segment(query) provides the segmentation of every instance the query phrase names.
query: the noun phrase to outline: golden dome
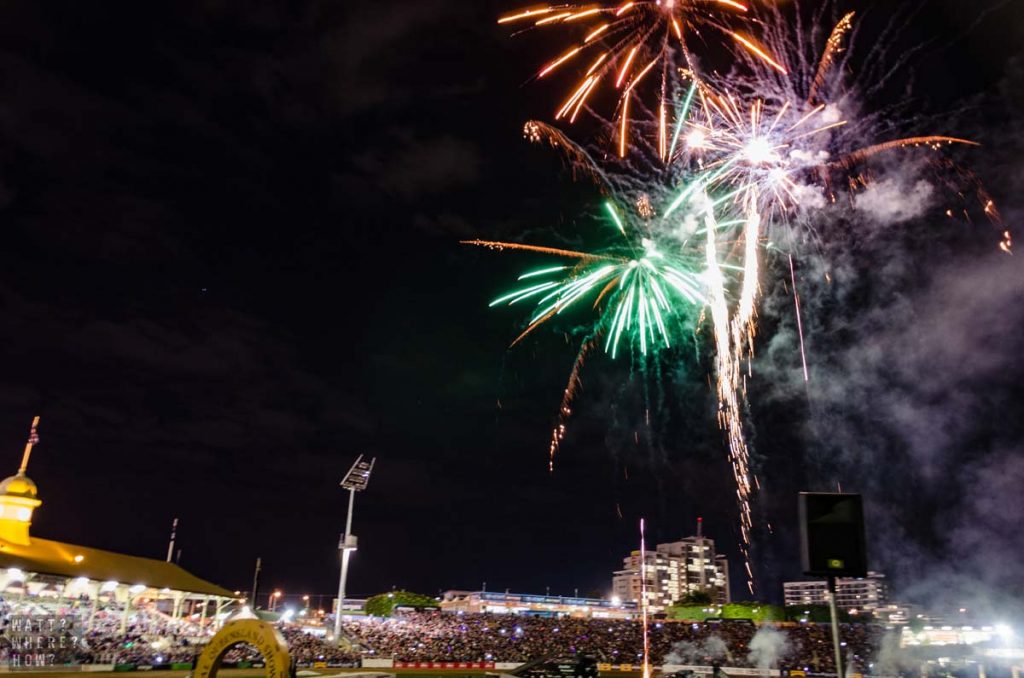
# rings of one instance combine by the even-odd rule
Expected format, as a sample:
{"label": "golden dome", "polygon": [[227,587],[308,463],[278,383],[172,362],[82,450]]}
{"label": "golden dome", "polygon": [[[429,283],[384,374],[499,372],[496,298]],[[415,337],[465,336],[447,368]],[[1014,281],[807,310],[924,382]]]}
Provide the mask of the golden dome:
{"label": "golden dome", "polygon": [[19,474],[9,477],[0,482],[0,495],[23,497],[31,499],[36,499],[38,494],[37,486],[32,480],[20,472]]}

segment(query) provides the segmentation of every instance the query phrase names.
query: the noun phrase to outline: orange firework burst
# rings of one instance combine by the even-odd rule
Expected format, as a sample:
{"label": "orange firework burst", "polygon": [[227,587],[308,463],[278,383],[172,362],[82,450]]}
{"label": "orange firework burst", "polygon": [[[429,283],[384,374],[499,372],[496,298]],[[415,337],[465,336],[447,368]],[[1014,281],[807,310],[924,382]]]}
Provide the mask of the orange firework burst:
{"label": "orange firework burst", "polygon": [[539,79],[556,73],[565,65],[585,59],[581,76],[571,88],[567,97],[556,110],[555,118],[574,122],[592,95],[601,87],[610,87],[618,92],[617,119],[619,156],[626,156],[629,140],[629,112],[631,98],[638,93],[637,86],[660,82],[651,88],[658,91],[655,115],[658,122],[658,148],[662,159],[666,157],[670,102],[670,84],[677,67],[693,68],[686,40],[704,28],[713,28],[774,69],[785,74],[785,68],[751,38],[730,30],[724,23],[731,16],[741,16],[749,10],[745,4],[732,0],[628,0],[615,3],[598,3],[583,5],[551,5],[520,10],[500,18],[498,24],[528,24],[539,27],[555,25],[583,25],[581,40],[551,59],[536,73]]}

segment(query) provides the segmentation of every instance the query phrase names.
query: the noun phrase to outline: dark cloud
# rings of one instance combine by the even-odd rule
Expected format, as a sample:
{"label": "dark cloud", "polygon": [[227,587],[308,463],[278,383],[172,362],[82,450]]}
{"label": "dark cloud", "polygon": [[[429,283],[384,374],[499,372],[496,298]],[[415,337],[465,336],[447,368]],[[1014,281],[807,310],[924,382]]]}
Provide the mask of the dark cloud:
{"label": "dark cloud", "polygon": [[388,150],[375,149],[353,159],[353,163],[359,171],[371,178],[371,182],[387,193],[395,194],[407,200],[438,193],[475,183],[478,178],[480,161],[477,149],[470,142],[448,136],[432,139],[420,140],[411,138],[406,134],[399,134],[394,147]]}

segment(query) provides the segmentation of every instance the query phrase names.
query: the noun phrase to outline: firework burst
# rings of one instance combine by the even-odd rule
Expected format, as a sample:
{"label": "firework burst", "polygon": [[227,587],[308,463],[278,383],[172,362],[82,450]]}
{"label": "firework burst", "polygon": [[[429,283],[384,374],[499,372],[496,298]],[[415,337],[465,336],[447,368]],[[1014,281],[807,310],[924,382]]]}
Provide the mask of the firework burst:
{"label": "firework burst", "polygon": [[706,283],[700,254],[687,243],[667,242],[659,244],[647,227],[649,203],[639,202],[636,212],[624,212],[609,200],[604,206],[607,219],[618,234],[618,244],[593,252],[587,252],[513,243],[472,240],[463,243],[495,249],[535,252],[571,260],[565,264],[540,268],[519,276],[520,286],[492,301],[491,306],[533,304],[533,310],[525,328],[512,342],[513,347],[542,325],[577,308],[588,307],[596,313],[588,328],[565,388],[556,424],[552,432],[549,454],[551,464],[563,438],[585,359],[592,350],[600,345],[613,360],[625,350],[638,359],[656,356],[662,350],[671,348],[693,333],[700,310],[706,302]]}
{"label": "firework burst", "polygon": [[[593,312],[565,388],[549,448],[552,461],[563,439],[585,361],[600,347],[613,358],[625,352],[635,359],[655,359],[708,320],[712,328],[719,425],[727,441],[739,509],[740,543],[751,593],[754,581],[750,551],[754,519],[751,503],[758,486],[744,429],[746,380],[750,376],[761,291],[760,277],[773,269],[762,262],[766,249],[784,255],[792,294],[805,382],[809,377],[794,257],[821,254],[825,218],[841,187],[848,187],[849,207],[855,207],[854,194],[872,180],[867,165],[873,157],[902,149],[925,148],[940,180],[957,196],[974,195],[1000,233],[1000,248],[1010,253],[1013,239],[1000,221],[998,209],[977,178],[941,152],[953,145],[977,145],[971,140],[949,135],[919,132],[906,102],[873,110],[865,104],[891,82],[909,57],[888,52],[900,20],[895,18],[856,65],[847,46],[858,31],[853,12],[827,20],[831,3],[819,3],[808,26],[798,2],[792,12],[773,6],[752,9],[735,0],[622,0],[616,3],[547,5],[516,11],[498,22],[527,27],[578,27],[580,39],[558,53],[538,71],[537,78],[555,78],[572,68],[577,78],[556,110],[554,118],[572,123],[585,111],[593,113],[602,91],[615,91],[615,114],[603,122],[623,161],[596,161],[604,152],[579,145],[553,126],[531,120],[523,127],[526,139],[555,148],[576,176],[587,176],[613,199],[605,208],[621,237],[615,245],[589,252],[498,242],[470,241],[474,245],[530,251],[572,260],[520,276],[520,286],[495,300],[491,305],[533,305],[528,324],[513,345],[550,320],[587,305]],[[729,69],[701,71],[690,50],[695,37],[722,36],[735,57]],[[759,41],[732,29],[738,20],[758,23]]]}
{"label": "firework burst", "polygon": [[653,108],[658,122],[657,142],[660,156],[666,158],[672,102],[680,68],[692,73],[697,68],[690,51],[690,43],[705,30],[718,33],[769,67],[785,73],[785,68],[751,37],[730,29],[731,21],[748,13],[748,5],[732,0],[629,0],[622,2],[579,5],[551,5],[515,11],[500,18],[497,23],[540,27],[553,26],[582,27],[580,40],[545,64],[537,73],[537,78],[546,78],[582,61],[582,74],[569,89],[569,93],[556,110],[554,119],[574,122],[597,90],[610,88],[617,92],[616,121],[619,156],[625,157],[629,145],[631,101],[643,92],[655,92],[656,103]]}
{"label": "firework burst", "polygon": [[519,276],[522,286],[492,301],[490,306],[534,303],[535,307],[527,327],[511,344],[516,344],[546,322],[568,310],[590,302],[599,313],[593,332],[605,335],[604,350],[614,359],[626,343],[644,357],[650,351],[671,347],[681,319],[687,315],[684,309],[702,305],[704,300],[703,284],[699,270],[695,270],[693,258],[660,248],[649,236],[636,237],[629,234],[617,208],[610,201],[604,205],[610,218],[627,241],[624,245],[592,253],[509,243],[470,241],[464,243],[495,248],[531,251],[575,259],[577,263],[542,268]]}

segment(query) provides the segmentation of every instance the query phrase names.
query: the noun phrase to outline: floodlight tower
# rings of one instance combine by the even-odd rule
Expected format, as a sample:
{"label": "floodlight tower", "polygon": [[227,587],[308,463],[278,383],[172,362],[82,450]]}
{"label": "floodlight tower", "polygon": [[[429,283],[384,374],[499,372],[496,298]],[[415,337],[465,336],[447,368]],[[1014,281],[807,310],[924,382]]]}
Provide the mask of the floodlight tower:
{"label": "floodlight tower", "polygon": [[349,499],[345,530],[342,534],[339,543],[339,549],[341,553],[341,566],[337,607],[335,616],[334,637],[336,642],[340,640],[342,608],[345,594],[350,554],[357,549],[357,538],[351,532],[355,493],[366,489],[375,463],[375,458],[365,462],[361,454],[357,459],[340,484],[345,489],[349,491]]}

